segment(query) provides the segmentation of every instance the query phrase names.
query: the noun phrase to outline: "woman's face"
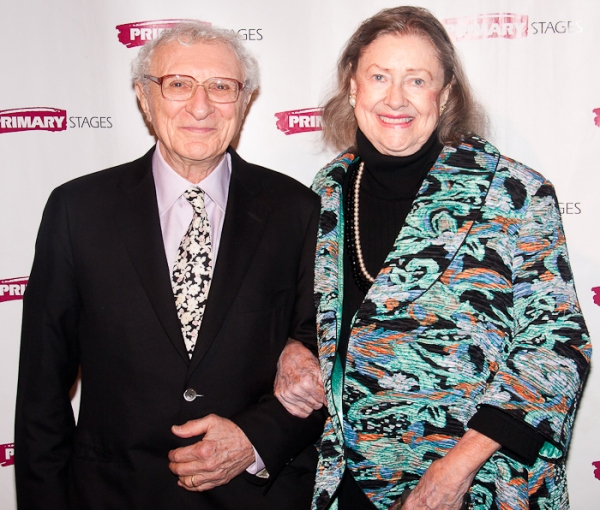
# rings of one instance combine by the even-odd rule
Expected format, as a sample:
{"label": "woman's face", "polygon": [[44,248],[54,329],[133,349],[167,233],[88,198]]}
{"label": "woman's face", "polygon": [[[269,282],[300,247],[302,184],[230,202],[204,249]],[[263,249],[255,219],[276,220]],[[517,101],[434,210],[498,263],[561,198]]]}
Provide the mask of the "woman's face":
{"label": "woman's face", "polygon": [[357,97],[354,112],[359,128],[380,153],[392,156],[408,156],[418,151],[428,139],[437,126],[439,115],[439,106],[447,100],[449,86],[443,90],[444,74],[435,50],[429,41],[419,36],[388,34],[379,37],[365,48],[359,59],[355,75],[351,80],[351,93]]}

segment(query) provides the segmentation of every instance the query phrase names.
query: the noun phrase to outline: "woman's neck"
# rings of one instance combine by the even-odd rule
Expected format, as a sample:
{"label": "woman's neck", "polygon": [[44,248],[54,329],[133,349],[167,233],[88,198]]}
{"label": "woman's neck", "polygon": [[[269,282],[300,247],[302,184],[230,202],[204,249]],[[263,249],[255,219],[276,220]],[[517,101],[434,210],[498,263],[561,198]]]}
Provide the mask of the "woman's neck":
{"label": "woman's neck", "polygon": [[433,166],[443,147],[438,140],[436,131],[434,131],[425,144],[414,154],[402,157],[384,155],[377,151],[364,134],[358,129],[356,138],[358,155],[364,163],[365,171],[363,185],[366,192],[384,199],[396,199],[416,196],[419,188],[429,169]]}

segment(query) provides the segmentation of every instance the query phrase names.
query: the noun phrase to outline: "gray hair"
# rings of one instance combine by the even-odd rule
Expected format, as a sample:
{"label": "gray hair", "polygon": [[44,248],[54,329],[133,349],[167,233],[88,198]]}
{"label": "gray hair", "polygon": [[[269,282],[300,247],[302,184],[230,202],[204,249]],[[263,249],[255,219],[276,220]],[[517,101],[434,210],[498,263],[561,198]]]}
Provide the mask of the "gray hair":
{"label": "gray hair", "polygon": [[131,67],[131,75],[134,83],[139,82],[147,86],[148,80],[144,78],[144,74],[149,74],[149,70],[155,50],[160,47],[175,41],[184,46],[188,46],[198,43],[221,43],[227,45],[233,52],[242,66],[244,73],[244,92],[249,95],[259,87],[259,71],[258,62],[248,49],[244,46],[242,38],[234,31],[217,28],[200,21],[185,21],[165,30],[155,39],[145,44],[140,50]]}

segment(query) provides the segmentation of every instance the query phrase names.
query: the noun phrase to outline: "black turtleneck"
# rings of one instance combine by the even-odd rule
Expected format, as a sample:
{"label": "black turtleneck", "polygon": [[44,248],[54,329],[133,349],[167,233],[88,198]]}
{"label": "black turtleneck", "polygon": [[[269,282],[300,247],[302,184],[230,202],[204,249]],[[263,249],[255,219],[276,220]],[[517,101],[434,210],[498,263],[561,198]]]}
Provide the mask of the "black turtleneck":
{"label": "black turtleneck", "polygon": [[[362,132],[357,130],[357,154],[359,159],[349,167],[343,185],[343,193],[345,204],[352,195],[351,185],[353,175],[358,169],[360,162],[364,162],[364,170],[359,193],[359,210],[360,244],[367,269],[372,276],[377,276],[403,225],[426,175],[435,162],[443,146],[437,139],[437,132],[433,133],[424,145],[414,154],[402,157],[389,156],[379,153]],[[342,321],[339,345],[340,355],[345,358],[350,330],[350,321],[364,299],[366,293],[360,289],[353,275],[350,250],[350,244],[346,238],[344,254],[344,291]],[[350,229],[345,228],[346,236]]]}
{"label": "black turtleneck", "polygon": [[364,162],[364,169],[360,192],[359,214],[361,247],[368,271],[373,277],[379,272],[401,229],[426,175],[435,162],[443,147],[437,139],[436,131],[415,154],[403,157],[386,156],[379,152],[359,129],[357,135],[357,150],[360,160]]}

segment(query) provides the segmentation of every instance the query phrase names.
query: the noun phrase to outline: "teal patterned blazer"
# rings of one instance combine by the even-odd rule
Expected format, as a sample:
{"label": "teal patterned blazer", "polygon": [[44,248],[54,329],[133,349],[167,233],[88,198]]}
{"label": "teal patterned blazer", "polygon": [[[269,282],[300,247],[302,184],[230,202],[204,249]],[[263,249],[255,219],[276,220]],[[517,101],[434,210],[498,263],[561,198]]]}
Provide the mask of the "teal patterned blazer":
{"label": "teal patterned blazer", "polygon": [[565,462],[574,416],[591,355],[591,345],[577,299],[555,193],[551,184],[540,174],[499,154],[494,146],[474,136],[457,148],[445,146],[426,178],[389,255],[352,322],[345,373],[336,356],[336,343],[342,319],[344,227],[341,183],[349,165],[358,159],[345,152],[317,174],[312,188],[321,196],[321,214],[316,259],[316,292],[320,366],[324,376],[330,417],[319,445],[319,460],[313,509],[336,508],[335,493],[346,466],[377,508],[386,509],[408,487],[414,487],[429,465],[456,444],[480,404],[498,407],[538,431],[546,440],[535,463],[529,467],[498,451],[480,469],[469,492],[472,509],[568,509]]}

